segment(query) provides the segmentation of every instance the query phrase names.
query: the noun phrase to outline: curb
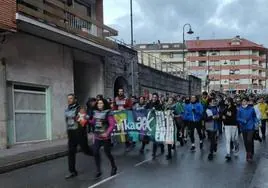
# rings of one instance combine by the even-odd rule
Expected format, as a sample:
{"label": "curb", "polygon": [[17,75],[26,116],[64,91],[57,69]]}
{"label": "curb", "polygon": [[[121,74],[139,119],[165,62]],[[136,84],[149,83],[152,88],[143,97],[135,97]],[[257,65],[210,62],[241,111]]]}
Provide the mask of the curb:
{"label": "curb", "polygon": [[65,151],[63,151],[55,153],[45,155],[36,157],[28,160],[23,160],[12,163],[6,164],[8,165],[0,166],[0,174],[1,174],[25,167],[34,165],[40,163],[55,159],[67,156],[68,152],[66,149]]}

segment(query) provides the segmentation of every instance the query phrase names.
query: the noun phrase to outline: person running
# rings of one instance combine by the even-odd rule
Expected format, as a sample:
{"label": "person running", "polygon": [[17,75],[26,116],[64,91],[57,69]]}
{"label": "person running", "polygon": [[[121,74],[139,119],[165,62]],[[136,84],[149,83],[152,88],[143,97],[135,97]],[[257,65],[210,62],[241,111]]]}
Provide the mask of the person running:
{"label": "person running", "polygon": [[190,134],[189,131],[189,127],[190,121],[189,116],[186,116],[186,114],[184,110],[185,110],[185,106],[189,104],[190,104],[190,99],[189,97],[185,97],[184,101],[183,102],[183,110],[182,117],[183,121],[184,129],[182,133],[183,135],[185,145],[187,143],[187,139]]}
{"label": "person running", "polygon": [[217,131],[219,127],[219,113],[218,108],[217,108],[215,99],[211,98],[209,99],[208,100],[208,106],[205,112],[205,124],[206,130],[208,133],[208,137],[210,141],[210,152],[208,156],[209,161],[210,160],[213,160],[213,153],[217,151],[217,138],[216,140]]}
{"label": "person running", "polygon": [[[203,112],[205,112],[207,107],[208,107],[208,102],[209,96],[207,92],[205,91],[203,92],[202,93],[202,97],[200,101],[203,107]],[[205,122],[204,120],[201,121],[202,129],[202,133],[204,139],[206,137]]]}
{"label": "person running", "polygon": [[109,106],[108,102],[104,99],[99,99],[101,100],[98,100],[96,105],[96,109],[93,114],[93,117],[90,122],[93,127],[94,125],[94,153],[95,161],[97,169],[97,172],[95,177],[97,178],[101,177],[102,174],[101,169],[101,164],[100,149],[103,145],[104,151],[110,162],[112,168],[111,172],[111,176],[115,175],[117,172],[117,168],[114,159],[113,155],[111,153],[111,135],[112,131],[115,126],[116,123]]}
{"label": "person running", "polygon": [[[163,107],[160,102],[159,97],[157,93],[153,93],[152,96],[152,100],[146,105],[146,109],[153,109],[157,111],[162,111],[163,109]],[[153,159],[155,159],[157,150],[157,147],[160,146],[161,150],[161,154],[164,154],[165,150],[164,149],[164,144],[162,143],[160,144],[155,141],[153,143],[153,151],[152,155]]]}
{"label": "person running", "polygon": [[187,121],[189,121],[189,125],[190,137],[192,145],[191,147],[191,151],[195,151],[196,147],[195,146],[195,139],[194,134],[195,128],[197,131],[199,136],[200,142],[200,149],[203,149],[203,138],[202,129],[202,125],[201,121],[203,117],[203,107],[199,101],[198,100],[196,96],[192,96],[191,98],[191,102],[190,103],[185,105],[184,110],[184,119]]}
{"label": "person running", "polygon": [[268,117],[268,105],[265,103],[264,98],[265,97],[261,97],[259,100],[258,108],[261,113],[261,127],[262,139],[265,140],[266,138],[266,125]]}
{"label": "person running", "polygon": [[241,129],[242,135],[243,133],[243,138],[246,151],[246,159],[249,163],[250,162],[253,160],[254,148],[254,136],[256,120],[256,114],[254,108],[248,105],[249,100],[246,96],[242,101],[242,104],[238,111],[237,118],[237,120]]}
{"label": "person running", "polygon": [[74,94],[69,94],[68,97],[68,106],[65,111],[65,118],[67,127],[68,143],[68,163],[70,175],[69,173],[65,178],[67,179],[72,178],[78,175],[77,171],[75,167],[76,157],[77,148],[78,144],[80,146],[82,150],[86,155],[93,156],[93,152],[91,148],[90,148],[88,144],[87,133],[87,127],[80,124],[80,120],[78,115],[79,111],[81,112],[81,117],[83,112],[85,118],[85,115],[86,117],[85,111],[80,110],[80,107]]}
{"label": "person running", "polygon": [[176,125],[177,132],[176,133],[176,140],[179,141],[181,146],[183,146],[185,142],[184,139],[185,139],[184,134],[185,126],[183,120],[183,115],[184,109],[183,98],[179,97],[177,103],[175,105],[174,114]]}
{"label": "person running", "polygon": [[256,103],[255,99],[252,96],[249,101],[249,106],[255,107],[254,108],[256,115],[256,119],[257,119],[255,127],[254,140],[259,140],[257,141],[262,142],[262,140],[259,133],[259,129],[261,126],[260,127],[261,123],[261,113],[259,109],[258,105],[255,105]]}
{"label": "person running", "polygon": [[227,106],[227,108],[223,111],[222,118],[224,125],[225,134],[226,140],[226,149],[227,153],[225,157],[227,161],[230,161],[231,159],[231,142],[232,140],[235,147],[236,153],[238,152],[238,136],[237,119],[236,121],[237,113],[237,109],[232,98],[228,98],[225,103]]}
{"label": "person running", "polygon": [[[133,106],[133,110],[142,110],[146,109],[146,102],[145,97],[141,96],[140,95],[139,102],[137,103]],[[142,146],[140,150],[140,153],[143,154],[144,154],[144,150],[146,145],[149,144],[150,137],[145,135],[142,138]]]}

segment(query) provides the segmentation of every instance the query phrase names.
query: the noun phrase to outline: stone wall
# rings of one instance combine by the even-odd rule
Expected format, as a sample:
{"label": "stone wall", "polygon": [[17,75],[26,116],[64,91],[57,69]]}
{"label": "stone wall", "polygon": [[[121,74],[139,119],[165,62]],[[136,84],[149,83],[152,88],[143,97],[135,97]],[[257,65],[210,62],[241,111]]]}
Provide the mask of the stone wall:
{"label": "stone wall", "polygon": [[111,56],[106,58],[105,63],[105,68],[104,72],[105,80],[105,96],[113,97],[114,93],[114,85],[116,78],[120,76],[125,78],[128,83],[128,89],[127,94],[131,94],[131,63],[134,62],[134,88],[136,96],[143,95],[147,92],[157,92],[160,94],[167,94],[165,93],[185,95],[192,94],[201,94],[201,80],[198,78],[193,76],[189,76],[189,80],[183,79],[155,69],[149,67],[138,63],[137,51],[131,49],[121,45],[119,45],[119,50],[122,56]]}
{"label": "stone wall", "polygon": [[189,89],[189,82],[186,80],[157,70],[146,66],[141,64],[138,64],[139,77],[140,93],[141,94],[142,94],[147,90],[152,91],[157,92],[162,94],[169,93],[184,95],[188,95]]}
{"label": "stone wall", "polygon": [[126,90],[127,95],[131,95],[132,94],[131,89],[132,91],[132,80],[131,75],[132,77],[131,68],[132,61],[134,64],[134,82],[135,92],[134,94],[137,95],[139,94],[139,88],[136,82],[135,81],[138,80],[137,67],[138,69],[138,61],[137,52],[133,50],[122,45],[119,45],[119,50],[121,54],[121,56],[117,55],[106,57],[105,61],[104,70],[105,83],[104,85],[105,89],[104,90],[105,96],[109,97],[113,97],[114,95],[114,87],[115,81],[118,77],[122,77],[128,82],[127,91]]}

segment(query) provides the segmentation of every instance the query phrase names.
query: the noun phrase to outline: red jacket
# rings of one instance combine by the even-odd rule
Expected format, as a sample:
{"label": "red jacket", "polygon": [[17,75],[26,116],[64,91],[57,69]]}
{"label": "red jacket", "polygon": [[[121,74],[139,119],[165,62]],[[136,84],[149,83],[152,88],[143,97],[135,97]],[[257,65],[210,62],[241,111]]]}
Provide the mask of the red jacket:
{"label": "red jacket", "polygon": [[115,110],[128,110],[132,109],[132,101],[129,99],[123,96],[124,97],[116,97],[115,100]]}

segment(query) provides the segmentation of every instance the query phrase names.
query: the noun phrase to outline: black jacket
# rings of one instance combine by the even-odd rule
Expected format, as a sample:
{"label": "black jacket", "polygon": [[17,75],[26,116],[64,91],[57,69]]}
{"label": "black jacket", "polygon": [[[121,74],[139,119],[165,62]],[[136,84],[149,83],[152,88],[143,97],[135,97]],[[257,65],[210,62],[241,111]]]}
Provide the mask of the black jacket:
{"label": "black jacket", "polygon": [[[225,126],[232,125],[237,125],[237,119],[236,121],[237,117],[236,119],[237,114],[237,110],[236,106],[231,106],[233,107],[228,108],[230,107],[226,107],[222,114],[224,117],[225,115],[225,119],[223,119],[224,124]],[[228,112],[231,113],[231,116],[227,115]]]}
{"label": "black jacket", "polygon": [[158,101],[154,103],[152,101],[150,102],[146,105],[146,109],[154,109],[158,111],[162,111],[163,109],[163,107],[160,103],[160,101]]}

